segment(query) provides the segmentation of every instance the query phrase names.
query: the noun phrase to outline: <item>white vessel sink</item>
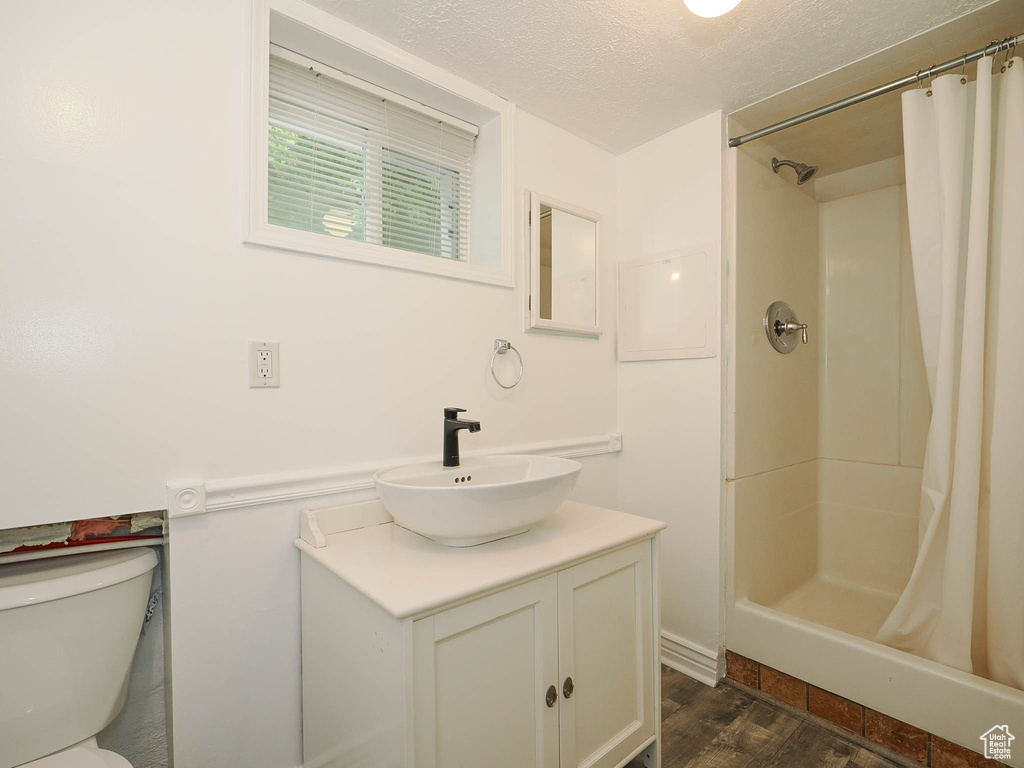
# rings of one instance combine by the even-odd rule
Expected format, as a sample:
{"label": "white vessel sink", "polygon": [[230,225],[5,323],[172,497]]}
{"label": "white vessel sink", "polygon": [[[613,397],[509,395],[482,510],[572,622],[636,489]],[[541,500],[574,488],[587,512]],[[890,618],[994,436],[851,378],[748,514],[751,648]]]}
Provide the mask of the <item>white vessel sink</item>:
{"label": "white vessel sink", "polygon": [[440,462],[399,467],[376,472],[374,480],[383,503],[399,525],[443,544],[459,547],[471,546],[521,533],[556,509],[568,495],[582,467],[578,462],[569,459],[528,455],[499,455],[463,459],[459,467],[443,467]]}

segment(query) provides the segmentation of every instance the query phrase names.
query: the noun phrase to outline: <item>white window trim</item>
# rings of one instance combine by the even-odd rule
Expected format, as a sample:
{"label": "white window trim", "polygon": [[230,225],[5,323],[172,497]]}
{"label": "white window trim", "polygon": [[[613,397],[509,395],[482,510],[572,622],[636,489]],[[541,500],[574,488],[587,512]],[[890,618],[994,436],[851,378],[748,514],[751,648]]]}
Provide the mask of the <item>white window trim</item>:
{"label": "white window trim", "polygon": [[[247,218],[244,241],[249,244],[398,268],[497,286],[514,287],[514,155],[513,132],[515,105],[475,85],[424,61],[346,22],[300,0],[252,0],[251,35],[249,165]],[[267,222],[269,94],[270,12],[279,14],[338,41],[342,44],[490,112],[500,119],[501,145],[500,233],[501,269],[396,249],[381,245],[328,237],[315,233],[273,225]]]}

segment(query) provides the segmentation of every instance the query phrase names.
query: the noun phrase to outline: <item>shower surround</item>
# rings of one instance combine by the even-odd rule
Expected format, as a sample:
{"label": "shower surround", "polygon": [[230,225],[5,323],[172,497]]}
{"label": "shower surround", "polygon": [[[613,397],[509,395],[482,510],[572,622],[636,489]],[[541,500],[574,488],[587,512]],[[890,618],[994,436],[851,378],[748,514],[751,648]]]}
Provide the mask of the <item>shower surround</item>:
{"label": "shower surround", "polygon": [[[730,545],[727,644],[732,651],[977,752],[983,747],[978,737],[998,721],[1024,732],[1024,693],[876,643],[874,639],[907,582],[916,559],[921,478],[930,407],[916,313],[901,157],[828,177],[826,167],[815,182],[800,188],[773,174],[767,161],[771,147],[736,152],[737,209],[736,250],[730,298],[734,326],[731,330],[727,541]],[[782,356],[769,346],[762,327],[763,312],[775,300],[787,301],[809,327],[809,344]]]}

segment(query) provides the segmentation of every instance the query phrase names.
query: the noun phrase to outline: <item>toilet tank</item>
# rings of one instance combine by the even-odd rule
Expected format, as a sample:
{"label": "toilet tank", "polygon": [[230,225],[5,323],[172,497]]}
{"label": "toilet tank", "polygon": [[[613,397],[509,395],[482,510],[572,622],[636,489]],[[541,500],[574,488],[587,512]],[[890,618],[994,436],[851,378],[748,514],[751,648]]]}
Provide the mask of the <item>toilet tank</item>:
{"label": "toilet tank", "polygon": [[0,565],[0,768],[10,768],[52,753],[94,736],[113,720],[124,703],[129,673],[145,612],[157,555],[146,547],[103,552],[83,553]]}

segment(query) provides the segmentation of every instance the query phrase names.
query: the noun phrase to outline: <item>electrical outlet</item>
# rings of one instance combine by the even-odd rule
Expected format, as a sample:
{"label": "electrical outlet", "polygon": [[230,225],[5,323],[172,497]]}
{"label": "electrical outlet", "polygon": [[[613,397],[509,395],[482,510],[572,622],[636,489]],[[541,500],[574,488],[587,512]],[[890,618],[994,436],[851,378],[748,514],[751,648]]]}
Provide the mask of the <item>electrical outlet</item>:
{"label": "electrical outlet", "polygon": [[272,378],[273,372],[273,364],[271,351],[266,349],[259,349],[257,352],[257,378],[261,380]]}
{"label": "electrical outlet", "polygon": [[275,388],[280,386],[280,346],[278,342],[262,342],[250,341],[249,349],[250,388]]}

